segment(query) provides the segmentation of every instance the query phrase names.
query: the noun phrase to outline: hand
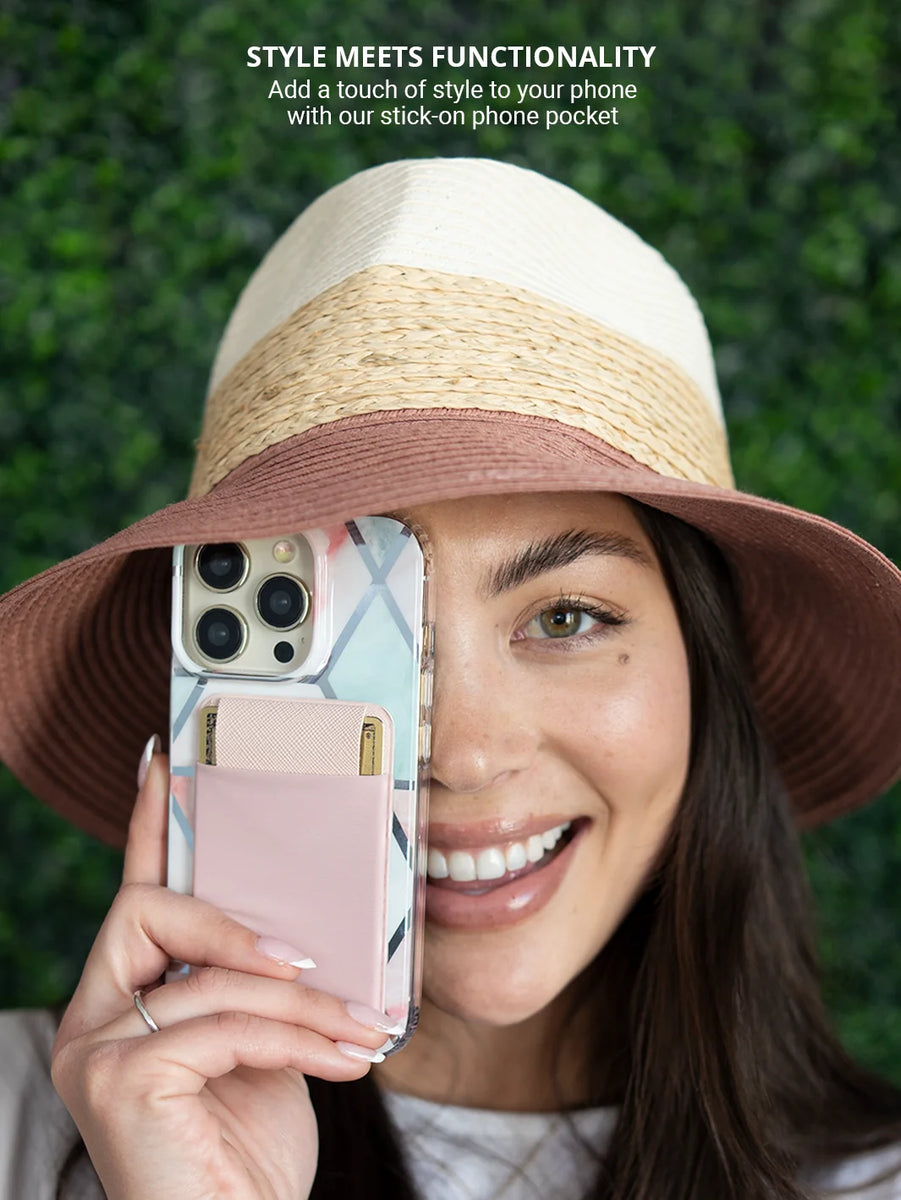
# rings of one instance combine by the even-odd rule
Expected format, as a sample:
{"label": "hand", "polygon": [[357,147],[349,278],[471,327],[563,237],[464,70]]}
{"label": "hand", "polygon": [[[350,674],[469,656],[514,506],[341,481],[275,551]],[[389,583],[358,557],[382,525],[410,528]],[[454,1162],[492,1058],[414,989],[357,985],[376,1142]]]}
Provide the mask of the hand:
{"label": "hand", "polygon": [[[297,968],[260,951],[255,934],[203,901],[164,888],[168,762],[157,753],[139,792],[129,831],[122,885],[90,953],[77,989],[61,1023],[53,1051],[52,1078],[80,1130],[109,1200],[156,1200],[165,1195],[184,1200],[295,1200],[308,1196],[317,1167],[317,1128],[303,1073],[335,1081],[361,1078],[370,1063],[357,1055],[374,1054],[386,1035],[353,1019],[343,1002],[301,984]],[[204,968],[184,979],[152,988],[172,958]],[[133,992],[140,987],[160,1032],[152,1032],[134,1006]]]}

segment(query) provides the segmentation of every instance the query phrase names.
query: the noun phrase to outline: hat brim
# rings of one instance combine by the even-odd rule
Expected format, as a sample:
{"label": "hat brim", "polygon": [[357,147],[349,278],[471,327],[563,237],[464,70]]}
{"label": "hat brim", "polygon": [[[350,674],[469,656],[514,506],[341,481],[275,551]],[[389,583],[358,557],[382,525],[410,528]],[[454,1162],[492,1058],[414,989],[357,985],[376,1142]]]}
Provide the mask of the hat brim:
{"label": "hat brim", "polygon": [[30,790],[83,829],[113,844],[123,844],[134,796],[135,766],[148,736],[168,728],[171,545],[269,536],[436,500],[491,494],[555,491],[614,491],[674,515],[704,531],[720,546],[735,570],[750,653],[754,694],[800,824],[809,826],[851,810],[886,789],[901,774],[901,574],[884,556],[850,531],[814,515],[749,494],[660,475],[588,434],[545,418],[478,411],[402,410],[345,418],[289,438],[241,464],[208,494],[171,505],[83,553],[23,583],[0,600],[0,630],[5,678],[0,707],[0,755]]}

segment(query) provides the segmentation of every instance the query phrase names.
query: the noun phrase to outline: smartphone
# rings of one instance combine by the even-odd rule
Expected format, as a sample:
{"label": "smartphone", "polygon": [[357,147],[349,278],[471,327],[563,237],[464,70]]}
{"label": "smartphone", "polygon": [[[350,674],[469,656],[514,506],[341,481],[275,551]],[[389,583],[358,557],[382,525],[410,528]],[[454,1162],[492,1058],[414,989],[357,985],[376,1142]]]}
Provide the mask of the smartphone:
{"label": "smartphone", "polygon": [[[250,540],[175,547],[173,569],[168,886],[207,899],[252,928],[302,950],[317,962],[303,983],[387,1012],[404,1031],[385,1052],[399,1049],[415,1029],[420,999],[433,646],[426,559],[422,543],[408,526],[390,517],[363,517],[339,525]],[[191,965],[173,964],[174,976]]]}

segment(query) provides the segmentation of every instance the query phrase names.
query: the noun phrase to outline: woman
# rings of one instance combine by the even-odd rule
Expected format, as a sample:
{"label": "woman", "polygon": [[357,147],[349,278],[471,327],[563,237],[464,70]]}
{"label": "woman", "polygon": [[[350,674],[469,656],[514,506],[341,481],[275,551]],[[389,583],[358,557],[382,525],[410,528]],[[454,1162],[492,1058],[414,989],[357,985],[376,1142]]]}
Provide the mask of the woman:
{"label": "woman", "polygon": [[[433,553],[437,627],[426,968],[421,1026],[405,1051],[382,1062],[386,1020],[316,991],[304,947],[274,946],[197,900],[162,889],[167,764],[153,737],[143,753],[123,883],[55,1039],[52,1074],[109,1197],[493,1196],[796,1199],[845,1185],[852,1196],[901,1197],[901,1095],[847,1060],[822,1013],[794,821],[815,822],[863,802],[897,776],[901,577],[872,547],[821,519],[733,491],[707,333],[686,288],[659,256],[619,223],[560,185],[500,163],[441,160],[391,164],[358,175],[319,199],[271,250],[236,306],[216,359],[191,497],[9,594],[0,610],[7,669],[3,755],[33,789],[93,832],[120,837],[129,809],[126,756],[165,721],[167,549],[172,544],[276,533],[391,510],[422,532]],[[20,1178],[101,1194],[78,1142],[64,1168],[46,1170],[51,1151],[14,1147]],[[34,1110],[59,1115],[38,1083],[41,1031],[30,1025],[38,1051],[16,1054]],[[154,987],[171,957],[207,968],[190,979]],[[530,838],[547,835],[542,859],[519,866]],[[846,652],[849,622],[865,631]],[[128,686],[139,661],[146,688]],[[53,720],[68,736],[40,737]]]}

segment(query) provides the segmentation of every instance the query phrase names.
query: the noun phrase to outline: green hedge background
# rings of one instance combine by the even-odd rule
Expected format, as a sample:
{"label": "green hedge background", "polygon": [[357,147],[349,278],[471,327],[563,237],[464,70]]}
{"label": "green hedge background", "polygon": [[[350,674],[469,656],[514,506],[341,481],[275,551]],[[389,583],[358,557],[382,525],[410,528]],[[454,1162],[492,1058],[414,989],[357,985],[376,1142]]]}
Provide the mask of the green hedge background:
{"label": "green hedge background", "polygon": [[[361,167],[403,156],[483,154],[534,167],[582,190],[638,230],[671,260],[698,296],[713,336],[740,486],[827,514],[900,558],[901,213],[899,26],[888,0],[714,0],[579,4],[573,0],[466,3],[376,0],[340,8],[326,1],[217,3],[8,0],[0,19],[4,50],[0,222],[9,235],[1,261],[0,521],[4,588],[183,494],[209,364],[221,328],[242,283],[272,240],[316,193]],[[248,44],[657,45],[652,71],[601,77],[639,82],[643,93],[606,129],[535,129],[291,128],[281,102],[265,100],[270,74],[243,66]],[[841,1031],[852,1052],[901,1082],[900,813],[896,795],[805,839],[818,899],[826,990]],[[116,884],[119,856],[77,833],[27,795],[6,772],[0,781],[5,833],[0,846],[0,1004],[52,1003],[67,995]],[[573,72],[517,71],[502,76],[524,82],[570,81]],[[419,78],[415,71],[342,73],[347,79]]]}

